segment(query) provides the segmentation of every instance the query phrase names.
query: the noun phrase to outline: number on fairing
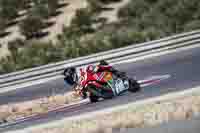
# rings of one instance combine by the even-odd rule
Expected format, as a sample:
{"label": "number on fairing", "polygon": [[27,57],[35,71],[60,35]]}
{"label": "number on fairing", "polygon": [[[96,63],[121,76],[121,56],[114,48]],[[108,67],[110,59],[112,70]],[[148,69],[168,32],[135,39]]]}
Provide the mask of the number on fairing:
{"label": "number on fairing", "polygon": [[119,79],[117,79],[115,83],[115,86],[117,94],[118,94],[123,91],[127,89],[126,88],[124,85],[123,81]]}

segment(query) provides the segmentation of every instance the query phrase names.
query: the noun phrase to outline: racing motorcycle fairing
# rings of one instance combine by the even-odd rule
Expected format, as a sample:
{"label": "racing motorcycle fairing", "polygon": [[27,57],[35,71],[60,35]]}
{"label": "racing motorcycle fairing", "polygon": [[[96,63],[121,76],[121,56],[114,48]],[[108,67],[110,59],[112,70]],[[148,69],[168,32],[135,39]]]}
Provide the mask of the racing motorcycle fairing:
{"label": "racing motorcycle fairing", "polygon": [[[111,72],[105,71],[104,72],[100,72],[96,73],[91,77],[91,75],[86,75],[89,76],[90,76],[90,80],[85,80],[88,82],[84,83],[84,88],[87,88],[87,90],[90,94],[102,97],[103,98],[107,98],[102,95],[98,93],[100,92],[105,94],[106,92],[110,94],[112,93],[113,96],[117,96],[120,95],[128,90],[130,86],[129,85],[129,79],[127,78],[120,78]],[[95,94],[92,94],[93,93]]]}

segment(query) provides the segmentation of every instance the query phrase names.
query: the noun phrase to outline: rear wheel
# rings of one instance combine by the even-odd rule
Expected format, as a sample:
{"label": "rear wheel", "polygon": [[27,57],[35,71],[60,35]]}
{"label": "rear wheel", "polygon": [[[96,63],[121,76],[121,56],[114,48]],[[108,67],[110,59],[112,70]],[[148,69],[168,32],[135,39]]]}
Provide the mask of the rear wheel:
{"label": "rear wheel", "polygon": [[127,89],[131,92],[135,93],[139,91],[140,91],[141,88],[139,83],[135,80],[133,79],[129,79],[129,89]]}
{"label": "rear wheel", "polygon": [[63,75],[65,76],[64,79],[66,82],[67,83],[71,85],[77,84],[76,83],[78,79],[76,73],[76,69],[72,67],[73,68],[68,68],[64,70]]}
{"label": "rear wheel", "polygon": [[100,63],[100,65],[109,65],[105,60],[101,60]]}

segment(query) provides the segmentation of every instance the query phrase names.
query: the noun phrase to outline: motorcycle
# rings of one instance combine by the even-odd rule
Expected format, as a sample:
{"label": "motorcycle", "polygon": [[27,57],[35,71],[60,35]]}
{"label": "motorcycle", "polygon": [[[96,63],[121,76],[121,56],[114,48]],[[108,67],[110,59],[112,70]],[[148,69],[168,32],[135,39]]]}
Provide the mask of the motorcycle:
{"label": "motorcycle", "polygon": [[123,72],[117,72],[117,74],[112,74],[114,73],[106,71],[104,72],[97,73],[97,75],[101,75],[102,78],[101,79],[97,79],[100,77],[98,77],[95,79],[87,82],[85,86],[80,88],[79,86],[76,86],[75,89],[74,89],[77,94],[84,98],[89,98],[90,102],[98,102],[100,98],[101,99],[108,99],[121,95],[126,92],[130,92],[134,93],[139,91],[140,89],[140,84],[134,79],[130,78]]}

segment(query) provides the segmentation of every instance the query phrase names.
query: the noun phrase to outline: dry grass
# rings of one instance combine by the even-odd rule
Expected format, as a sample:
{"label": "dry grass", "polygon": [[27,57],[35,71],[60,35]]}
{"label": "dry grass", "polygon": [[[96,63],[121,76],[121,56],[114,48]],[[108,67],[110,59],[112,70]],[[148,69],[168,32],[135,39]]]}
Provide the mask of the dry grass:
{"label": "dry grass", "polygon": [[12,104],[0,106],[0,121],[3,119],[5,119],[9,121],[12,121],[16,119],[16,118],[28,116],[34,114],[38,114],[47,112],[49,109],[54,108],[57,106],[60,106],[75,102],[79,100],[80,100],[80,98],[72,92],[69,92],[62,95],[57,95],[43,98],[31,101],[19,103]]}
{"label": "dry grass", "polygon": [[160,103],[155,103],[147,105],[143,105],[139,107],[132,107],[108,114],[100,115],[96,116],[93,118],[86,119],[73,121],[67,121],[59,126],[55,127],[51,127],[43,129],[33,131],[33,133],[39,132],[42,133],[75,133],[73,132],[80,133],[111,133],[113,129],[117,129],[132,128],[137,127],[152,126],[171,120],[176,120],[189,119],[191,116],[200,114],[200,96],[190,96],[182,98],[181,98],[174,100],[164,101]]}

